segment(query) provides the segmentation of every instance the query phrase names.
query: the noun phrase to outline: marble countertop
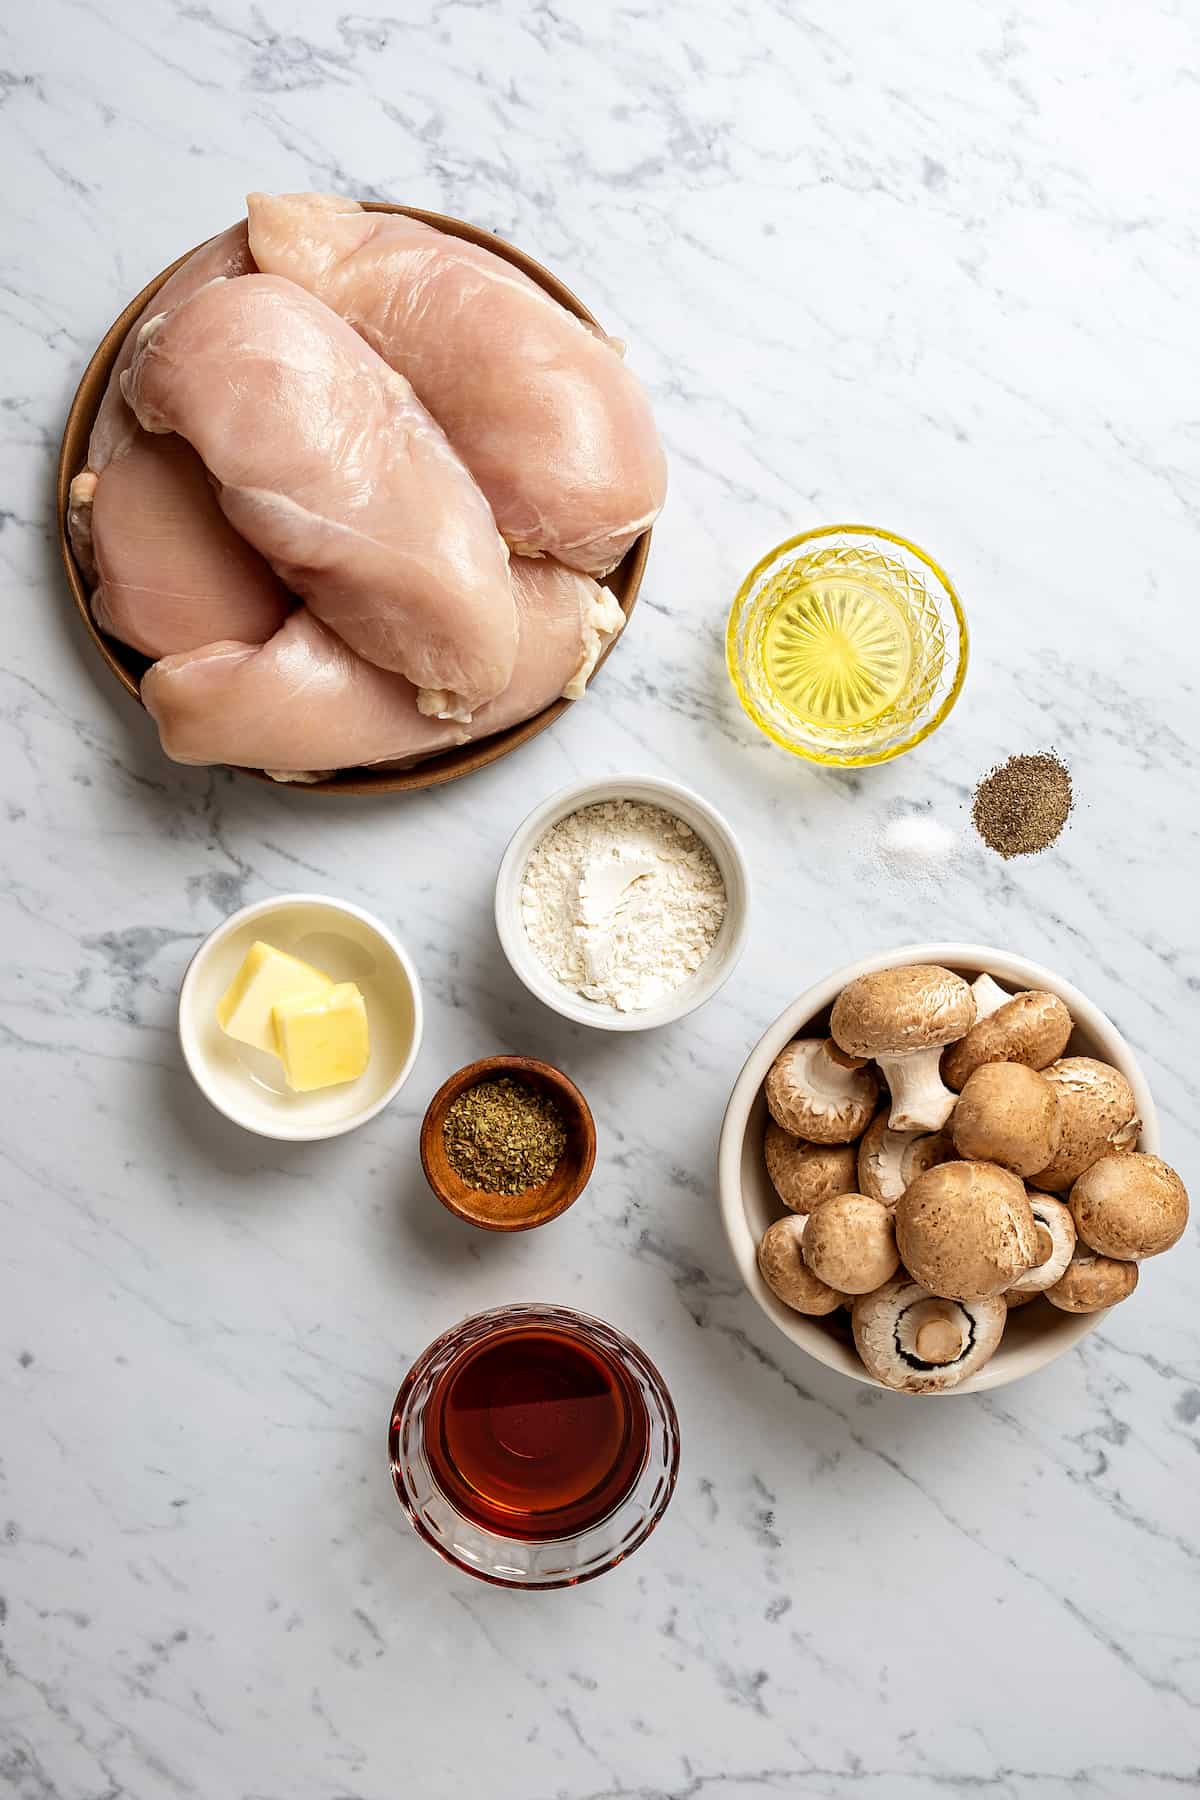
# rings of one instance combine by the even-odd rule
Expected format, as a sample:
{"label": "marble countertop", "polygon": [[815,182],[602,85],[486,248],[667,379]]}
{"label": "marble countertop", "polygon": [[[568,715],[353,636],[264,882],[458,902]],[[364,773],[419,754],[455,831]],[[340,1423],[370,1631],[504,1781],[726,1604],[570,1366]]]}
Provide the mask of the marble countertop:
{"label": "marble countertop", "polygon": [[[716,1123],[743,1056],[788,999],[843,960],[921,938],[991,941],[1052,965],[1117,1018],[1153,1082],[1169,1160],[1200,1175],[1200,696],[1198,692],[1197,15],[1166,0],[1135,7],[665,0],[658,7],[423,1],[381,12],[281,1],[44,0],[0,22],[0,138],[4,153],[0,543],[8,631],[0,677],[0,775],[4,812],[0,1790],[18,1800],[460,1800],[707,1800],[1162,1796],[1200,1789],[1200,1394],[1196,1230],[1078,1350],[1036,1378],[979,1400],[921,1404],[857,1388],[790,1349],[740,1290],[718,1223],[713,1171]],[[587,701],[534,746],[458,787],[411,799],[338,802],[166,764],[148,725],[101,669],[70,608],[53,541],[52,472],[65,409],[98,335],[151,273],[234,217],[247,187],[326,187],[431,206],[493,227],[554,267],[622,338],[656,399],[673,483],[635,623]],[[466,1311],[520,1297],[575,1303],[631,1331],[664,1369],[680,1408],[685,1451],[678,1495],[659,1532],[624,1569],[575,1592],[516,1597],[450,1573],[410,1532],[388,1484],[383,1436],[398,1379],[427,1340]],[[519,989],[497,951],[488,905],[501,846],[533,802],[573,777],[639,769],[688,779],[736,823],[758,882],[752,946],[720,999],[680,1027],[618,1042],[565,1025]],[[345,895],[392,920],[421,966],[429,1021],[417,1072],[397,1103],[357,1135],[321,1146],[272,1146],[225,1125],[190,1085],[173,1030],[177,983],[198,939],[240,902],[300,887]],[[753,735],[723,677],[722,621],[743,570],[789,531],[849,516],[889,525],[925,544],[957,579],[974,632],[967,691],[940,735],[902,762],[854,778],[810,771]],[[554,1227],[510,1242],[481,1238],[431,1203],[414,1156],[423,1103],[451,1068],[494,1049],[558,1060],[587,1090],[600,1127],[600,1164],[586,1199]],[[968,820],[972,785],[999,758],[1053,745],[1072,767],[1078,806],[1055,850],[1007,864],[983,849]],[[888,821],[915,809],[955,833],[938,878],[918,878],[882,852]]]}

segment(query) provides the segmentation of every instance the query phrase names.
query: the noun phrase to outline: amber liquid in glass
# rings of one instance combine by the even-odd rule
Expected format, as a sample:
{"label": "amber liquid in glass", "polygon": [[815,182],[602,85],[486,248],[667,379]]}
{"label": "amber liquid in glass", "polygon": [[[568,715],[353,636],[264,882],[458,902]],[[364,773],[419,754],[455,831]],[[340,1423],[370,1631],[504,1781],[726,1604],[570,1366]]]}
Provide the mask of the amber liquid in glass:
{"label": "amber liquid in glass", "polygon": [[644,1465],[650,1437],[645,1403],[630,1373],[581,1335],[563,1328],[534,1325],[502,1328],[465,1351],[440,1378],[428,1402],[423,1421],[424,1447],[435,1479],[446,1499],[460,1514],[490,1532],[515,1539],[539,1541],[573,1536],[607,1518],[627,1495]]}

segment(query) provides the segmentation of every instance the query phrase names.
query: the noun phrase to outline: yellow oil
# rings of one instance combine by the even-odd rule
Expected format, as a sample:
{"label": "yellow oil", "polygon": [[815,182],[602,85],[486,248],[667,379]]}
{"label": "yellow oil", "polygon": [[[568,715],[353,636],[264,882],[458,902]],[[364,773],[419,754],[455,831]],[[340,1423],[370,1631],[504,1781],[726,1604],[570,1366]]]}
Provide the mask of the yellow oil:
{"label": "yellow oil", "polygon": [[918,666],[923,662],[922,621],[911,591],[892,578],[877,558],[863,558],[862,567],[848,566],[844,557],[831,570],[819,556],[795,562],[777,575],[766,595],[760,650],[763,675],[777,700],[805,722],[826,728],[859,728],[900,709],[913,690]]}

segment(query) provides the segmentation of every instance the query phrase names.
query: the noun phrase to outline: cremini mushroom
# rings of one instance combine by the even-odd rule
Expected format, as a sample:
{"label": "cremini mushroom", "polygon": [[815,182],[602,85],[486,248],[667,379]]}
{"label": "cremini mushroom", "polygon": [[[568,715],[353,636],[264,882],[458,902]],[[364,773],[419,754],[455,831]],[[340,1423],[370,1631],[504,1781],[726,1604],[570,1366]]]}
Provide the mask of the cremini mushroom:
{"label": "cremini mushroom", "polygon": [[1080,1238],[1092,1250],[1106,1257],[1136,1262],[1168,1250],[1180,1239],[1188,1223],[1189,1203],[1186,1188],[1177,1173],[1156,1155],[1131,1152],[1103,1155],[1073,1182],[1068,1203]]}
{"label": "cremini mushroom", "polygon": [[772,1224],[763,1235],[757,1251],[758,1266],[764,1280],[779,1299],[795,1311],[812,1316],[822,1316],[834,1312],[842,1303],[842,1295],[810,1271],[803,1260],[802,1246],[808,1218],[793,1214]]}
{"label": "cremini mushroom", "polygon": [[1039,1293],[1011,1287],[1002,1296],[1009,1311],[1022,1307],[1040,1297]]}
{"label": "cremini mushroom", "polygon": [[852,1144],[813,1144],[793,1136],[769,1118],[764,1138],[764,1158],[768,1174],[781,1201],[794,1212],[807,1214],[824,1200],[855,1188],[857,1177],[857,1148]]}
{"label": "cremini mushroom", "polygon": [[1016,1062],[993,1062],[977,1067],[964,1085],[951,1121],[955,1148],[964,1159],[996,1163],[1025,1178],[1047,1167],[1058,1149],[1061,1129],[1058,1096],[1054,1087],[1037,1071]]}
{"label": "cremini mushroom", "polygon": [[1036,1228],[1024,1185],[1018,1177],[994,1164],[972,1161],[953,1161],[937,1165],[911,1183],[894,1210],[900,1260],[921,1285],[944,1298],[972,1300],[1000,1294],[1036,1262],[1038,1251]]}
{"label": "cremini mushroom", "polygon": [[887,1387],[913,1393],[941,1392],[955,1386],[984,1366],[1001,1341],[1008,1312],[1003,1297],[994,1296],[964,1302],[935,1296],[902,1271],[878,1289],[861,1297],[852,1308],[852,1325],[856,1347],[867,1370]]}
{"label": "cremini mushroom", "polygon": [[996,989],[1003,996],[1000,1004],[979,1018],[967,1035],[944,1051],[941,1069],[942,1079],[955,1091],[961,1091],[976,1068],[989,1063],[1014,1063],[1042,1071],[1063,1054],[1074,1026],[1068,1009],[1057,996],[1042,990],[1028,990],[1011,997]]}
{"label": "cremini mushroom", "polygon": [[1141,1124],[1130,1083],[1116,1068],[1084,1055],[1057,1060],[1042,1073],[1055,1088],[1059,1099],[1061,1129],[1059,1147],[1051,1163],[1029,1178],[1039,1190],[1064,1193],[1084,1170],[1109,1150],[1131,1150],[1135,1148]]}
{"label": "cremini mushroom", "polygon": [[897,1131],[939,1131],[955,1105],[955,1096],[943,1085],[938,1071],[942,1048],[966,1034],[975,1021],[975,1002],[968,984],[953,972],[934,965],[909,965],[862,975],[842,990],[833,1006],[830,1029],[835,1042],[850,1056],[875,1058],[891,1090],[890,1128]]}
{"label": "cremini mushroom", "polygon": [[1038,1262],[1012,1283],[1006,1294],[1012,1304],[1020,1303],[1011,1297],[1026,1294],[1030,1297],[1045,1290],[1060,1280],[1071,1260],[1076,1244],[1076,1228],[1068,1205],[1045,1194],[1026,1190],[1035,1224],[1038,1248]]}
{"label": "cremini mushroom", "polygon": [[857,1154],[857,1179],[859,1191],[892,1207],[910,1182],[927,1169],[956,1156],[957,1152],[949,1132],[929,1133],[894,1132],[888,1124],[888,1112],[885,1108],[874,1119],[859,1143]]}
{"label": "cremini mushroom", "polygon": [[812,1273],[831,1287],[850,1294],[864,1294],[881,1285],[894,1274],[899,1264],[891,1211],[877,1199],[853,1192],[826,1199],[809,1216],[803,1242],[804,1261]]}
{"label": "cremini mushroom", "polygon": [[765,1092],[770,1115],[785,1131],[815,1144],[847,1144],[862,1133],[875,1110],[880,1086],[876,1074],[859,1056],[845,1054],[832,1039],[795,1039],[777,1056],[766,1077]]}
{"label": "cremini mushroom", "polygon": [[1095,1253],[1082,1243],[1077,1243],[1076,1249],[1063,1275],[1057,1283],[1044,1291],[1044,1297],[1060,1310],[1073,1313],[1087,1313],[1104,1310],[1126,1299],[1136,1288],[1140,1276],[1137,1263],[1109,1258]]}

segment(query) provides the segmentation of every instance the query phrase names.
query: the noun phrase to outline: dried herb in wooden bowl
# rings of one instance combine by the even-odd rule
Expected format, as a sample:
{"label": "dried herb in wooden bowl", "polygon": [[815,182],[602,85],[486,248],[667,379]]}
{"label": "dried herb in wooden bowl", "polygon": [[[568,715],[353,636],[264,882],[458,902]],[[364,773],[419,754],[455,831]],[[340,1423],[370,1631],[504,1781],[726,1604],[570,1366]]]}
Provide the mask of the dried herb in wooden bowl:
{"label": "dried herb in wooden bowl", "polygon": [[508,1077],[482,1081],[460,1094],[449,1107],[442,1130],[448,1162],[463,1181],[476,1190],[513,1196],[542,1185],[553,1174],[566,1145],[566,1127],[558,1101],[524,1082]]}

